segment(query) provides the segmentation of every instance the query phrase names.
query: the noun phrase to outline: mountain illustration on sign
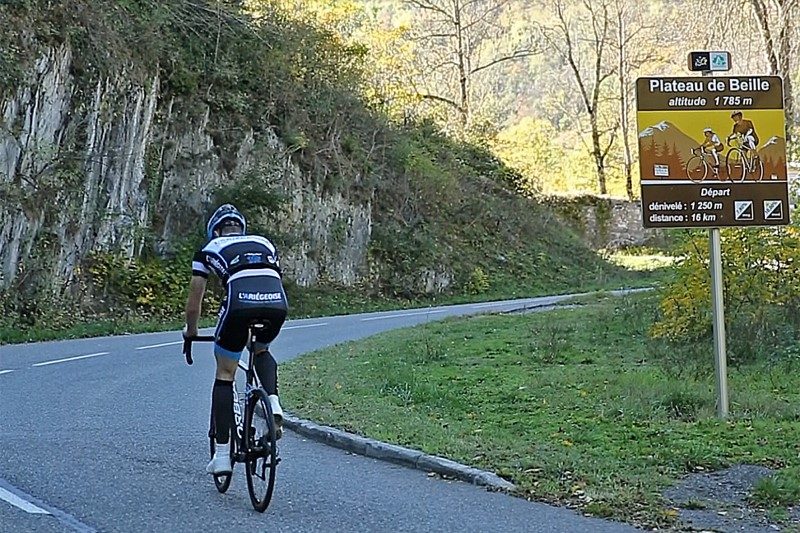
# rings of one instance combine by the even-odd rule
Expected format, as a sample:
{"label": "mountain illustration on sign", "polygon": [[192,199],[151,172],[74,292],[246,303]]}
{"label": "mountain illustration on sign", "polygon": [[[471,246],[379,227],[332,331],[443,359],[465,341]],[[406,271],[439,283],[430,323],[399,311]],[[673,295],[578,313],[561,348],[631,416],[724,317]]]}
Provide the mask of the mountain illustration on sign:
{"label": "mountain illustration on sign", "polygon": [[[647,180],[664,179],[685,180],[686,164],[693,155],[692,150],[699,146],[703,140],[696,140],[669,121],[663,121],[644,129],[638,134],[641,178]],[[783,137],[773,136],[757,151],[764,164],[764,180],[775,179],[786,180],[787,176],[785,153],[786,153],[786,142]],[[719,154],[723,173],[719,176],[724,180],[724,162],[728,147],[724,152]]]}
{"label": "mountain illustration on sign", "polygon": [[[685,179],[685,164],[692,156],[692,149],[696,148],[700,143],[684,133],[672,123],[667,121],[663,121],[655,125],[646,128],[639,133],[640,166],[642,179]],[[656,174],[656,168],[664,169],[658,177]]]}
{"label": "mountain illustration on sign", "polygon": [[786,180],[788,176],[786,162],[786,141],[783,137],[777,136],[773,136],[757,151],[764,165],[764,180],[776,179],[781,180]]}

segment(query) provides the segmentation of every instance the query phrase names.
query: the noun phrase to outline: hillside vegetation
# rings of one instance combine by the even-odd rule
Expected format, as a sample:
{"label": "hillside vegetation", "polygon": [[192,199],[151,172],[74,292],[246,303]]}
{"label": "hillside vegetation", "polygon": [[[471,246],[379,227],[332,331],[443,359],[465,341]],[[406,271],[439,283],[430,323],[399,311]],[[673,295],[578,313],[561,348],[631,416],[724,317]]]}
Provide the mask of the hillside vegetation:
{"label": "hillside vegetation", "polygon": [[[252,129],[256,144],[269,130],[277,133],[290,161],[301,169],[305,185],[326,192],[336,191],[351,201],[369,202],[373,217],[367,257],[355,283],[341,288],[323,278],[313,287],[293,286],[293,271],[286,272],[296,315],[418,302],[530,295],[621,282],[626,273],[597,257],[544,206],[512,192],[520,177],[480,147],[446,138],[431,123],[419,122],[394,123],[363,102],[366,49],[343,41],[336,32],[316,26],[268,1],[256,21],[237,2],[133,1],[102,3],[83,0],[63,6],[28,1],[0,5],[0,81],[0,100],[19,93],[30,80],[38,58],[53,46],[71,46],[77,95],[90,95],[98,80],[124,80],[135,85],[158,79],[159,100],[183,102],[207,109],[221,127],[207,133],[226,151],[237,130]],[[156,210],[137,230],[142,245],[132,256],[110,246],[91,251],[68,286],[47,279],[47,257],[63,253],[68,243],[58,240],[58,218],[45,217],[44,223],[54,226],[47,239],[38,241],[21,263],[19,275],[3,295],[0,342],[23,339],[87,322],[109,319],[117,323],[180,319],[191,251],[202,242],[200,221],[188,207],[185,224],[198,230],[162,243],[164,215]],[[272,235],[283,250],[315,246],[315,242],[299,242],[273,220],[286,210],[291,191],[275,189],[267,171],[220,175],[220,183],[203,202],[207,207],[224,200],[237,202],[251,218],[254,228]],[[26,179],[37,186],[25,198],[46,208],[63,193],[82,195],[80,182],[58,179],[71,147],[59,146],[51,169]],[[11,212],[25,185],[18,175],[13,181],[2,180],[1,208]],[[148,169],[147,184],[157,192],[163,179],[158,165]],[[349,232],[346,224],[330,231]],[[264,160],[265,167],[282,163]]]}

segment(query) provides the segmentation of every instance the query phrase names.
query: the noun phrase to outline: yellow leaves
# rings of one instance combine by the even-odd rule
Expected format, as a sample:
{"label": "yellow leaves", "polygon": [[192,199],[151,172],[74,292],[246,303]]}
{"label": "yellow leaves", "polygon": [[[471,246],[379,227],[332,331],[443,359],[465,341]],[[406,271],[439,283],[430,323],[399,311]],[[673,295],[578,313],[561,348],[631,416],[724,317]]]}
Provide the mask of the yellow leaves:
{"label": "yellow leaves", "polygon": [[570,447],[574,446],[574,443],[569,439],[565,439],[563,440],[562,441],[562,445],[564,445],[566,447]]}
{"label": "yellow leaves", "polygon": [[671,508],[663,510],[663,514],[665,518],[667,518],[671,520],[677,518],[679,514],[677,510],[673,508]]}
{"label": "yellow leaves", "polygon": [[142,293],[136,298],[136,302],[141,305],[149,305],[155,301],[155,293],[151,287],[145,287]]}
{"label": "yellow leaves", "polygon": [[[768,308],[800,301],[800,233],[795,226],[784,228],[734,228],[723,230],[723,267],[726,319],[731,320],[735,318],[735,313],[752,318],[762,316]],[[651,327],[650,335],[673,340],[690,340],[701,336],[709,331],[711,326],[710,293],[710,277],[708,261],[708,243],[706,234],[698,234],[686,243],[684,254],[686,259],[676,266],[674,282],[664,288],[660,309],[663,318]]]}

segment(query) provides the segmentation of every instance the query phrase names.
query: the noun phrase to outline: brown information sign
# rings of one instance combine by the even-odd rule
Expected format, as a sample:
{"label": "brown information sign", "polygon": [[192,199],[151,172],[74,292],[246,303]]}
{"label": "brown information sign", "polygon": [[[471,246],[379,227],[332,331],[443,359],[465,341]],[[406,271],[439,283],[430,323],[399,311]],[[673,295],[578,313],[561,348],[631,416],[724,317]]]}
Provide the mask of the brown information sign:
{"label": "brown information sign", "polygon": [[781,78],[773,76],[746,77],[641,78],[637,80],[637,113],[642,205],[644,226],[649,228],[746,226],[753,225],[784,225],[789,223],[789,212],[785,130]]}

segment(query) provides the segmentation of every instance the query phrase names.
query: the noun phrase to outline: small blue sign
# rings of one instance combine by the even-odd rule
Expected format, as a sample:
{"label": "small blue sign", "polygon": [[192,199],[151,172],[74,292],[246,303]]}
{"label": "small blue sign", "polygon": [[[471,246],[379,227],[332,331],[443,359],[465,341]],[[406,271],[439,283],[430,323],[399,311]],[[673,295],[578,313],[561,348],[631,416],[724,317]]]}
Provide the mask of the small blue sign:
{"label": "small blue sign", "polygon": [[715,71],[729,71],[731,67],[730,64],[730,54],[727,52],[709,52],[710,70]]}

